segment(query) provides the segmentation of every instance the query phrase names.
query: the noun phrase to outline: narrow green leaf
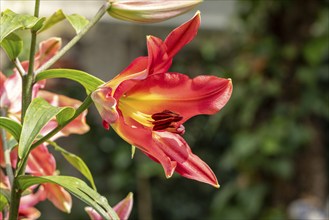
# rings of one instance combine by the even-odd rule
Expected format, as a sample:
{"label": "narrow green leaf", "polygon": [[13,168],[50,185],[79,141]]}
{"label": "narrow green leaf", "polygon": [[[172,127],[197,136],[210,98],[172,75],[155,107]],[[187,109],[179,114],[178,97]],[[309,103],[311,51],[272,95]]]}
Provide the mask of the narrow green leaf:
{"label": "narrow green leaf", "polygon": [[1,28],[0,29],[0,42],[1,42],[11,33],[19,29],[27,29],[34,28],[34,26],[40,26],[40,20],[41,22],[45,19],[43,18],[37,18],[33,16],[29,15],[16,14],[16,13],[8,9],[4,10],[6,11],[1,12],[0,23]]}
{"label": "narrow green leaf", "polygon": [[45,20],[45,21],[42,28],[38,31],[39,33],[44,31],[48,29],[57,23],[65,19],[65,16],[62,10],[61,9],[57,11]]}
{"label": "narrow green leaf", "polygon": [[22,190],[26,189],[31,186],[37,184],[48,183],[52,183],[57,184],[63,187],[79,199],[87,204],[97,211],[104,219],[119,219],[115,211],[109,206],[107,199],[99,194],[91,188],[83,181],[77,178],[69,176],[44,176],[40,177],[34,176],[19,176],[17,179],[20,189]]}
{"label": "narrow green leaf", "polygon": [[1,46],[4,50],[10,59],[10,60],[14,60],[17,56],[18,57],[21,52],[23,48],[23,42],[21,38],[20,37],[13,33],[10,33],[0,44]]}
{"label": "narrow green leaf", "polygon": [[0,127],[4,128],[5,129],[18,141],[19,141],[20,136],[22,128],[22,126],[17,122],[9,118],[5,117],[0,117]]}
{"label": "narrow green leaf", "polygon": [[105,82],[100,79],[85,72],[77,70],[69,69],[51,69],[39,73],[36,77],[36,81],[39,81],[44,79],[57,78],[64,78],[72,80],[77,82],[83,86],[86,89],[87,95],[97,89],[100,85],[105,84],[103,83]]}
{"label": "narrow green leaf", "polygon": [[75,111],[72,107],[55,107],[51,105],[42,98],[35,98],[29,106],[27,110],[25,119],[22,127],[22,131],[20,137],[19,145],[18,154],[20,158],[25,158],[33,142],[43,127],[53,118],[59,114],[64,111],[65,113],[70,114]]}
{"label": "narrow green leaf", "polygon": [[88,167],[82,159],[76,155],[71,153],[60,147],[57,143],[50,141],[47,142],[54,147],[56,151],[59,151],[69,163],[73,166],[83,175],[89,180],[94,190],[97,191],[92,175]]}
{"label": "narrow green leaf", "polygon": [[86,18],[80,15],[76,14],[71,14],[73,15],[67,15],[66,18],[70,23],[75,30],[77,34],[86,26],[89,22]]}

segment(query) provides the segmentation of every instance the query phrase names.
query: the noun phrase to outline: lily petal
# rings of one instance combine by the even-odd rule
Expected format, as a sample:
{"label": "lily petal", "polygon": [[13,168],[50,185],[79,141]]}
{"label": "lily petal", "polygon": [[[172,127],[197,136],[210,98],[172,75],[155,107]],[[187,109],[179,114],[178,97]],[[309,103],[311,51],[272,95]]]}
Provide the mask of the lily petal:
{"label": "lily petal", "polygon": [[168,56],[171,58],[175,56],[179,50],[181,50],[183,46],[184,46],[190,42],[196,36],[201,20],[200,12],[198,11],[193,18],[188,21],[175,29],[168,35],[164,42],[166,44]]}
{"label": "lily petal", "polygon": [[176,161],[172,161],[161,149],[156,146],[154,140],[153,142],[152,134],[151,130],[140,127],[136,127],[127,125],[124,121],[122,117],[119,117],[119,120],[114,124],[111,125],[118,135],[119,135],[126,141],[132,145],[136,146],[152,159],[161,164],[164,170],[166,177],[170,178],[174,172],[177,164]]}
{"label": "lily petal", "polygon": [[127,220],[129,217],[132,210],[133,204],[133,193],[129,193],[127,196],[116,205],[115,205],[113,209],[117,214],[119,218],[123,220]]}
{"label": "lily petal", "polygon": [[61,43],[61,38],[56,37],[52,37],[44,41],[39,44],[39,50],[37,54],[36,53],[36,58],[37,64],[36,68],[41,67],[39,66],[43,64],[46,62],[51,58],[58,52],[61,47],[62,41]]}
{"label": "lily petal", "polygon": [[190,148],[183,138],[180,135],[169,132],[153,132],[153,139],[156,143],[156,146],[160,148],[173,161],[177,161],[177,166],[175,171],[184,177],[206,183],[212,185],[217,188],[219,187],[217,179],[215,175],[208,165],[197,156],[198,155],[193,154]]}
{"label": "lily petal", "polygon": [[10,113],[17,113],[21,111],[21,101],[22,93],[21,78],[18,73],[18,72],[13,71],[15,72],[7,78],[1,73],[1,84],[2,84],[0,88],[0,107],[4,107],[9,109]]}
{"label": "lily petal", "polygon": [[[166,73],[164,74],[158,74],[150,76],[146,80],[138,81],[129,80],[122,83],[118,88],[115,95],[115,99],[121,97],[118,104],[120,109],[124,111],[126,102],[128,103],[139,111],[149,115],[167,110],[178,113],[180,115],[184,117],[181,123],[196,115],[203,114],[213,114],[217,112],[226,104],[230,97],[232,92],[232,84],[230,79],[219,78],[214,76],[199,76],[193,79],[191,79],[185,75],[177,73]],[[123,112],[124,116],[129,115]]]}
{"label": "lily petal", "polygon": [[[44,144],[41,144],[41,145],[31,151],[30,156],[29,154],[27,165],[26,172],[30,173],[36,176],[51,175],[53,175],[56,169],[56,162],[54,156],[50,153],[49,152],[47,148]],[[15,151],[16,153],[16,148]]]}
{"label": "lily petal", "polygon": [[58,185],[54,184],[47,183],[43,185],[47,194],[47,199],[51,201],[57,208],[64,212],[69,213],[70,213],[72,205],[72,199],[70,194],[62,187]]}
{"label": "lily petal", "polygon": [[[55,175],[56,167],[56,162],[54,157],[48,150],[46,146],[43,144],[32,150],[29,156],[27,164],[27,172],[28,172],[36,176],[51,175]],[[42,184],[44,188],[44,192],[48,200],[50,200],[56,207],[64,212],[69,213],[71,209],[72,203],[72,199],[70,194],[62,187],[58,185],[54,184],[50,184]]]}
{"label": "lily petal", "polygon": [[[133,194],[131,193],[130,192],[127,196],[116,205],[113,208],[114,210],[117,214],[120,220],[127,220],[129,217],[132,209],[133,203]],[[102,216],[95,211],[92,207],[85,207],[85,210],[89,216],[91,220],[103,220]]]}
{"label": "lily petal", "polygon": [[163,42],[162,40],[156,37],[152,36],[148,36],[147,38],[148,58],[149,56],[148,63],[148,75],[167,72],[170,67],[172,63],[172,57],[169,57],[167,53],[167,47]]}

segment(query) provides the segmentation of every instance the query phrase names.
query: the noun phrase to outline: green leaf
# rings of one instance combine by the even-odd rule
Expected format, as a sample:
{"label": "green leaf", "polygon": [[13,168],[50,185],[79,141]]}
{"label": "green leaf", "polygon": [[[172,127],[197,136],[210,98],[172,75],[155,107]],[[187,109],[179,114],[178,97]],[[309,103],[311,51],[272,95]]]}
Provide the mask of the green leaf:
{"label": "green leaf", "polygon": [[73,166],[83,175],[89,180],[94,190],[96,190],[96,187],[91,173],[88,167],[82,159],[74,154],[71,153],[60,147],[57,143],[50,141],[47,142],[54,147],[56,151],[59,151],[69,163]]}
{"label": "green leaf", "polygon": [[15,34],[13,33],[12,33],[6,37],[0,44],[10,59],[13,60],[17,57],[18,57],[21,52],[23,48],[23,42],[21,38]]}
{"label": "green leaf", "polygon": [[45,20],[45,21],[42,28],[38,31],[39,33],[44,31],[48,29],[57,23],[65,19],[65,16],[62,10],[61,9],[57,11]]}
{"label": "green leaf", "polygon": [[71,107],[55,107],[49,104],[48,102],[41,98],[35,98],[31,103],[28,108],[26,112],[26,116],[22,127],[22,131],[20,136],[19,147],[18,152],[19,158],[25,158],[33,142],[41,130],[50,120],[56,116],[62,122],[64,117],[66,118],[65,114],[73,116],[75,109]]}
{"label": "green leaf", "polygon": [[80,15],[76,14],[74,14],[66,16],[66,18],[70,23],[75,30],[77,34],[86,26],[89,22],[86,18]]}
{"label": "green leaf", "polygon": [[[8,203],[8,199],[6,198],[9,198],[5,196],[4,193],[6,189],[1,188],[0,193],[0,213]],[[9,194],[10,196],[10,191]]]}
{"label": "green leaf", "polygon": [[92,92],[97,89],[100,85],[105,84],[103,83],[105,82],[100,79],[85,72],[77,70],[69,69],[52,69],[41,72],[37,75],[35,80],[38,81],[45,79],[56,78],[64,78],[72,80],[77,82],[81,84],[86,90],[87,94],[91,93]]}
{"label": "green leaf", "polygon": [[83,181],[77,178],[69,176],[44,176],[40,177],[34,176],[19,176],[17,179],[18,183],[21,190],[27,189],[29,187],[36,184],[47,183],[54,183],[59,185],[63,187],[79,199],[87,204],[97,211],[104,219],[119,219],[116,213],[109,205],[107,199],[99,194],[91,188]]}
{"label": "green leaf", "polygon": [[52,26],[66,18],[74,29],[75,29],[76,33],[78,34],[89,22],[86,18],[82,16],[77,14],[67,15],[61,10],[58,10],[48,18],[46,20],[44,23],[43,27],[39,30],[39,33],[48,29]]}
{"label": "green leaf", "polygon": [[44,18],[37,18],[33,16],[29,15],[16,14],[16,13],[8,9],[2,12],[1,11],[0,24],[1,28],[0,29],[0,42],[1,42],[11,33],[19,29],[30,29],[38,26],[39,27],[42,22],[43,22]]}
{"label": "green leaf", "polygon": [[9,118],[5,117],[0,117],[0,127],[4,128],[5,129],[11,134],[12,134],[14,138],[15,138],[18,142],[21,134],[22,126],[17,122]]}

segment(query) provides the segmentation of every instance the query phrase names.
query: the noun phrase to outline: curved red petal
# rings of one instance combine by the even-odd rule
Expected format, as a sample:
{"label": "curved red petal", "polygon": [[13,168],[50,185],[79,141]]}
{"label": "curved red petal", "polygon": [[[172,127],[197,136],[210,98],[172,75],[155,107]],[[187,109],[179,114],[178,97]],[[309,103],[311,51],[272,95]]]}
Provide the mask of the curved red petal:
{"label": "curved red petal", "polygon": [[120,136],[127,142],[135,146],[144,152],[148,156],[152,159],[159,163],[163,166],[167,178],[171,177],[176,167],[176,161],[171,161],[169,157],[159,148],[155,144],[152,137],[152,130],[141,127],[130,126],[125,123],[122,116],[117,121],[117,122],[111,125],[117,133]]}
{"label": "curved red petal", "polygon": [[197,156],[191,152],[190,148],[183,138],[179,135],[168,132],[153,132],[153,138],[156,143],[156,146],[160,148],[172,161],[176,161],[177,165],[175,171],[181,175],[187,178],[192,179],[209,184],[218,188],[219,186],[215,175],[208,165]]}
{"label": "curved red petal", "polygon": [[72,205],[72,199],[70,194],[62,187],[56,184],[48,183],[44,184],[43,185],[47,194],[47,199],[53,203],[54,205],[55,206],[62,211],[68,213],[70,213]]}
{"label": "curved red petal", "polygon": [[194,17],[185,23],[173,30],[167,37],[164,42],[166,44],[167,48],[167,53],[170,58],[172,58],[181,48],[187,44],[196,36],[201,20],[200,12],[197,12]]}
{"label": "curved red petal", "polygon": [[129,217],[132,210],[133,204],[133,194],[131,193],[129,193],[126,197],[113,207],[114,210],[117,214],[119,218],[123,220],[127,220]]}
{"label": "curved red petal", "polygon": [[199,76],[193,79],[191,79],[185,75],[177,73],[167,73],[163,74],[158,74],[150,76],[146,79],[141,81],[126,81],[121,84],[120,87],[124,92],[118,93],[116,99],[120,98],[118,102],[122,104],[127,103],[140,112],[150,115],[167,110],[177,113],[183,117],[182,123],[183,122],[196,115],[203,114],[213,114],[219,111],[226,104],[230,97],[232,92],[232,84],[230,79],[219,78],[214,76]]}
{"label": "curved red petal", "polygon": [[172,63],[172,58],[168,56],[167,52],[167,48],[166,46],[161,39],[158,38],[153,36],[148,36],[147,38],[148,58],[148,75],[167,72],[170,67]]}

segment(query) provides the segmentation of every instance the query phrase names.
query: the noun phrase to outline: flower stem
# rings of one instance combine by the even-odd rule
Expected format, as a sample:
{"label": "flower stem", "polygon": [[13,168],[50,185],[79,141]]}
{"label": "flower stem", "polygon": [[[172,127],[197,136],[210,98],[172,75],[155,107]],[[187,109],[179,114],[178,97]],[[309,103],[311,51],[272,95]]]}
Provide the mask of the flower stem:
{"label": "flower stem", "polygon": [[48,61],[38,69],[36,70],[36,74],[37,74],[47,69],[51,66],[59,59],[70,49],[90,30],[102,17],[107,11],[111,6],[111,3],[107,2],[106,3],[102,5],[102,6],[97,13],[83,29],[68,43],[54,56]]}
{"label": "flower stem", "polygon": [[[26,111],[32,100],[32,93],[34,77],[34,59],[36,47],[37,31],[32,29],[31,32],[31,41],[29,59],[29,66],[27,74],[22,75],[22,105],[21,118],[21,122],[23,125]],[[19,209],[21,196],[23,191],[19,189],[17,180],[16,179],[17,175],[16,175],[12,185],[11,198],[9,217],[9,220],[14,220],[18,219]],[[40,0],[35,0],[34,16],[39,18]],[[25,167],[24,169],[21,174],[25,174]],[[16,168],[17,167],[19,160],[17,160]],[[27,160],[27,158],[24,159]]]}
{"label": "flower stem", "polygon": [[[27,74],[22,75],[22,104],[21,123],[23,124],[26,111],[28,107],[32,100],[32,93],[34,77],[34,59],[36,48],[37,30],[31,29],[31,41],[29,59],[29,65]],[[40,0],[35,0],[35,4],[34,15],[35,17],[39,17]]]}
{"label": "flower stem", "polygon": [[[14,185],[13,184],[14,175],[13,174],[12,166],[10,158],[10,149],[8,148],[8,144],[6,138],[6,134],[5,130],[1,128],[0,131],[1,131],[0,136],[1,134],[1,139],[4,153],[4,157],[6,173],[9,179],[10,186]],[[6,109],[1,108],[1,116],[6,116]]]}

